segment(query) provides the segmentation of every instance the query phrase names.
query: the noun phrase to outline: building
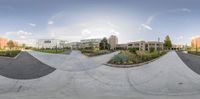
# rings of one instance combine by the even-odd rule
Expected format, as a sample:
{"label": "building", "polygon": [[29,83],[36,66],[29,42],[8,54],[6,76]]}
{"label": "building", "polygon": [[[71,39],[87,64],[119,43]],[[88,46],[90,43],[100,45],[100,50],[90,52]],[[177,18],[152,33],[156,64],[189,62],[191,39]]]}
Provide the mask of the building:
{"label": "building", "polygon": [[81,40],[81,46],[79,47],[84,48],[92,48],[99,49],[99,45],[102,39],[96,38],[98,39],[85,39]]}
{"label": "building", "polygon": [[163,50],[164,48],[164,43],[163,42],[151,41],[146,41],[148,42],[144,41],[135,41],[137,42],[132,42],[128,43],[127,49],[128,48],[135,48],[142,51],[149,51],[153,49],[154,50]]}
{"label": "building", "polygon": [[70,43],[71,49],[75,49],[76,50],[81,48],[81,43],[79,42],[72,42]]}
{"label": "building", "polygon": [[117,36],[113,35],[111,35],[108,40],[108,42],[110,45],[110,49],[115,50],[117,46],[118,42],[118,40]]}
{"label": "building", "polygon": [[200,35],[199,37],[193,38],[191,44],[192,48],[200,48]]}
{"label": "building", "polygon": [[61,40],[55,39],[39,39],[36,44],[37,46],[35,47],[40,48],[51,48],[49,49],[56,48],[63,48],[70,47],[70,46],[68,42],[68,41]]}
{"label": "building", "polygon": [[0,49],[3,49],[7,47],[7,44],[9,40],[6,38],[0,37]]}
{"label": "building", "polygon": [[120,50],[124,50],[127,49],[128,45],[129,44],[117,44],[116,47],[116,49]]}
{"label": "building", "polygon": [[182,45],[173,44],[171,49],[174,50],[186,50],[186,46]]}

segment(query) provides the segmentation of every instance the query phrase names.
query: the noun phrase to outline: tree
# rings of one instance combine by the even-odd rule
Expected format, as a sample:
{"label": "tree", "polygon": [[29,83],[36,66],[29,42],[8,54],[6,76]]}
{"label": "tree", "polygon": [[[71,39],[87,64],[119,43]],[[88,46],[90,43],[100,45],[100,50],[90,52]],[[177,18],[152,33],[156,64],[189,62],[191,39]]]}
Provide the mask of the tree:
{"label": "tree", "polygon": [[164,43],[165,48],[170,49],[172,46],[171,40],[168,34],[165,38]]}
{"label": "tree", "polygon": [[101,40],[100,45],[100,49],[103,50],[107,50],[105,49],[109,50],[110,48],[110,43],[109,45],[106,37],[105,37]]}
{"label": "tree", "polygon": [[11,40],[10,39],[7,43],[7,45],[9,48],[10,49],[14,48],[15,46],[14,42]]}

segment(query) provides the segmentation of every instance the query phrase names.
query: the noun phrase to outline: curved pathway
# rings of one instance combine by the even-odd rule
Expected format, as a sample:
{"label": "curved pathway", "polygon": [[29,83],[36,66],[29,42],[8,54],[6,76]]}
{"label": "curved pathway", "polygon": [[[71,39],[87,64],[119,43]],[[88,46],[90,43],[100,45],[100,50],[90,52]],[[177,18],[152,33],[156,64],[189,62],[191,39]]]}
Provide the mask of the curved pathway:
{"label": "curved pathway", "polygon": [[72,51],[69,55],[55,54],[45,53],[33,51],[29,51],[30,54],[35,57],[42,62],[49,65],[50,66],[59,69],[67,71],[83,71],[96,68],[102,66],[102,64],[106,63],[115,55],[119,53],[120,52],[115,52],[110,54],[102,55],[95,57],[88,57],[80,53],[82,52],[78,51]]}

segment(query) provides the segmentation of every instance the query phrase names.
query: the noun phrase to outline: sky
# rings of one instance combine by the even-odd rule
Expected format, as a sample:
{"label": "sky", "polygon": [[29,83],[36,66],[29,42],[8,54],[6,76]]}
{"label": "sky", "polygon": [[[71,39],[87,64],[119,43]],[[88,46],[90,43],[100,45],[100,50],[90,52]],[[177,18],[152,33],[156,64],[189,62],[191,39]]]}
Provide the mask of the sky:
{"label": "sky", "polygon": [[71,42],[80,41],[81,39],[109,37],[111,35],[117,35],[120,43],[124,43],[133,41],[144,40],[149,41],[158,40],[159,37],[163,41],[166,35],[169,35],[171,39],[174,44],[184,44],[190,45],[191,39],[192,38],[200,35],[200,11],[199,0],[0,0],[0,36],[6,37],[13,40],[30,45],[34,45],[37,39],[58,39],[67,40]]}

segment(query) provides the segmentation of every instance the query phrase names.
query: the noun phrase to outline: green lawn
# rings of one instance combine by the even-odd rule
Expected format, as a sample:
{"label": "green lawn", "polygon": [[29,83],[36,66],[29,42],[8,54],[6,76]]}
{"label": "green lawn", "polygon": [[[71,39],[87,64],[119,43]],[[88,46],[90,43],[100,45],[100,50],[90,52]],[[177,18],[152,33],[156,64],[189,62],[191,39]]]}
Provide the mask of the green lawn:
{"label": "green lawn", "polygon": [[141,63],[152,60],[161,56],[167,53],[168,52],[161,51],[163,52],[158,53],[160,52],[155,51],[150,53],[151,52],[143,51],[137,51],[134,53],[131,52],[127,50],[126,51],[122,51],[117,55],[114,56],[108,63],[112,64],[121,65],[128,65]]}
{"label": "green lawn", "polygon": [[14,57],[18,55],[21,51],[22,50],[0,50],[0,56],[9,57]]}
{"label": "green lawn", "polygon": [[48,53],[52,53],[56,54],[65,52],[66,51],[70,49],[56,49],[58,50],[54,49],[32,49],[35,51],[43,52]]}

